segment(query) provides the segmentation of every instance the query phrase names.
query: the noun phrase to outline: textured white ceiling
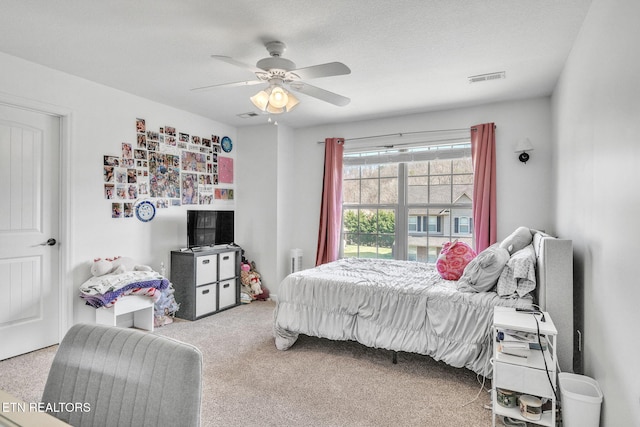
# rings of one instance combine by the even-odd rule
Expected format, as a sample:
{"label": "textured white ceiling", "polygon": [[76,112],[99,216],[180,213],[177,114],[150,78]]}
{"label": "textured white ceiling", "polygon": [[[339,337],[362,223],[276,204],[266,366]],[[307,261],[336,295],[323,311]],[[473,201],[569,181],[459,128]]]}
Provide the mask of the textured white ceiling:
{"label": "textured white ceiling", "polygon": [[[249,99],[261,86],[221,88],[205,92],[191,92],[190,88],[253,79],[252,72],[210,58],[211,54],[226,55],[252,65],[268,55],[263,43],[277,39],[288,44],[284,56],[302,67],[335,61],[343,62],[351,68],[351,75],[314,79],[308,83],[351,98],[351,104],[341,108],[300,94],[301,103],[293,112],[277,116],[279,122],[294,127],[377,118],[551,94],[592,0],[323,0],[0,0],[0,51],[118,89],[236,126],[263,124],[267,116],[242,119],[236,115],[255,110]],[[505,70],[507,79],[469,85],[467,76]]]}

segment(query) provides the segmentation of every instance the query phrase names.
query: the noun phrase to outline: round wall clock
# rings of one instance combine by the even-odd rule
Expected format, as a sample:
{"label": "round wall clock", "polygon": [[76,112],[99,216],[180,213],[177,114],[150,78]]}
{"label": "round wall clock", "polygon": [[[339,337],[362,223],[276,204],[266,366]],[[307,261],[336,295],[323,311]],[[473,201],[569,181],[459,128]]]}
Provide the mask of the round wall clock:
{"label": "round wall clock", "polygon": [[227,153],[232,151],[232,147],[233,147],[231,139],[227,136],[224,136],[221,141],[221,146],[224,151],[227,152]]}
{"label": "round wall clock", "polygon": [[135,212],[136,216],[139,220],[143,222],[148,222],[150,221],[155,217],[156,209],[152,202],[148,201],[149,200],[144,200],[137,204],[135,208]]}

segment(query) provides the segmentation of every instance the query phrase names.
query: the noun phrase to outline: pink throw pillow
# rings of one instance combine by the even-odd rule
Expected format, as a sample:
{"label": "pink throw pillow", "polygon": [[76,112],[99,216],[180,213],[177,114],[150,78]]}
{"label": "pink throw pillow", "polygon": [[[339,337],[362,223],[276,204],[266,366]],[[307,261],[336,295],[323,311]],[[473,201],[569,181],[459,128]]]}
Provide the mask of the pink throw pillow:
{"label": "pink throw pillow", "polygon": [[475,251],[466,243],[455,240],[444,244],[436,262],[436,267],[439,274],[446,280],[453,280],[457,281],[462,275],[466,266],[476,255]]}

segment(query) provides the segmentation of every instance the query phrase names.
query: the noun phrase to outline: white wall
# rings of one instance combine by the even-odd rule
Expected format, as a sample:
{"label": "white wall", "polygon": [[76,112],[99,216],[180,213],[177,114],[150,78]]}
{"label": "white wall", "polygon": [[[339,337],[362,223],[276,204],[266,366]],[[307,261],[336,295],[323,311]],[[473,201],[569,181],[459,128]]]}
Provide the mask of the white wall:
{"label": "white wall", "polygon": [[640,288],[635,267],[640,250],[639,236],[636,225],[640,216],[640,197],[638,190],[640,183],[640,83],[640,58],[638,54],[640,3],[636,0],[594,0],[553,97],[553,108],[557,190],[557,227],[560,233],[573,239],[574,245],[576,287],[583,288],[584,324],[584,373],[596,379],[603,390],[602,426],[640,426],[640,370],[637,363],[640,346],[638,336]]}
{"label": "white wall", "polygon": [[[538,98],[523,101],[499,103],[476,107],[398,117],[380,120],[349,123],[295,130],[295,161],[293,179],[298,200],[290,208],[296,212],[291,244],[304,250],[304,268],[313,267],[315,260],[323,170],[324,145],[317,142],[329,137],[357,138],[367,136],[417,131],[465,128],[481,123],[494,122],[496,126],[496,135],[498,238],[504,238],[520,224],[554,233],[553,224],[551,165],[551,127],[549,98]],[[514,152],[517,141],[525,136],[530,138],[535,148],[528,163],[524,164],[517,159],[518,155]]]}
{"label": "white wall", "polygon": [[265,125],[248,127],[238,129],[240,163],[237,170],[238,184],[242,195],[237,200],[237,217],[241,226],[237,228],[237,243],[242,246],[248,259],[256,262],[256,268],[261,275],[262,284],[276,297],[279,282],[289,273],[289,252],[294,231],[292,225],[297,211],[294,207],[303,202],[293,191],[295,178],[293,172],[295,167],[293,130],[284,126]]}
{"label": "white wall", "polygon": [[[64,292],[71,296],[73,307],[73,322],[94,321],[95,313],[77,297],[77,287],[90,277],[90,261],[95,257],[129,256],[141,264],[148,264],[158,270],[161,261],[169,268],[170,251],[186,245],[186,207],[175,207],[159,210],[151,223],[142,223],[136,219],[112,219],[110,215],[110,201],[105,200],[103,194],[103,154],[120,155],[120,142],[136,143],[135,118],[146,118],[147,129],[156,130],[162,126],[174,126],[177,130],[203,136],[214,134],[229,135],[235,142],[237,130],[232,127],[85,80],[0,53],[0,101],[19,104],[38,104],[50,111],[64,111],[69,113],[70,133],[62,143],[68,151],[65,155],[67,164],[69,209],[63,221],[70,225],[70,241],[59,240],[70,249],[63,277]],[[219,201],[214,207],[233,208],[235,203]]]}
{"label": "white wall", "polygon": [[237,213],[236,222],[236,241],[245,251],[245,257],[251,261],[255,261],[257,269],[265,286],[271,290],[277,275],[277,258],[276,254],[277,240],[277,212],[277,187],[278,181],[277,177],[278,137],[278,127],[266,124],[262,126],[245,127],[238,130],[238,156],[241,160],[236,170],[237,183],[242,195],[236,202]]}
{"label": "white wall", "polygon": [[278,190],[277,221],[277,252],[278,256],[277,263],[277,274],[276,283],[279,284],[282,279],[290,272],[290,251],[293,247],[291,243],[294,235],[291,231],[291,224],[293,224],[296,216],[296,211],[290,207],[300,203],[305,203],[306,198],[302,195],[295,192],[295,167],[296,163],[295,158],[295,142],[294,133],[292,129],[280,126],[278,140],[277,171],[278,180],[277,185]]}

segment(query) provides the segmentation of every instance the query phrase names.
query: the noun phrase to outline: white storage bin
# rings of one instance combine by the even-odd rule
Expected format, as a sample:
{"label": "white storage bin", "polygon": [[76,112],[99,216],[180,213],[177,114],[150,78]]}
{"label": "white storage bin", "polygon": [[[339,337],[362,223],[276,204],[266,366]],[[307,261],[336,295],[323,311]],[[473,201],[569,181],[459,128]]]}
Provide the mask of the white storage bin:
{"label": "white storage bin", "polygon": [[195,316],[198,317],[211,313],[215,312],[217,308],[216,284],[211,284],[202,286],[196,288],[196,301]]}
{"label": "white storage bin", "polygon": [[223,280],[235,277],[236,275],[236,252],[225,252],[219,254],[219,265],[220,263],[219,279]]}
{"label": "white storage bin", "polygon": [[223,281],[219,283],[219,305],[218,309],[221,310],[228,307],[236,304],[236,283],[235,279],[233,280]]}
{"label": "white storage bin", "polygon": [[563,427],[599,427],[601,404],[603,395],[597,382],[593,379],[589,377],[581,375],[569,373],[559,373],[558,376],[561,394]]}
{"label": "white storage bin", "polygon": [[217,281],[217,254],[211,254],[213,255],[197,256],[196,273],[196,286],[198,286],[209,283]]}

